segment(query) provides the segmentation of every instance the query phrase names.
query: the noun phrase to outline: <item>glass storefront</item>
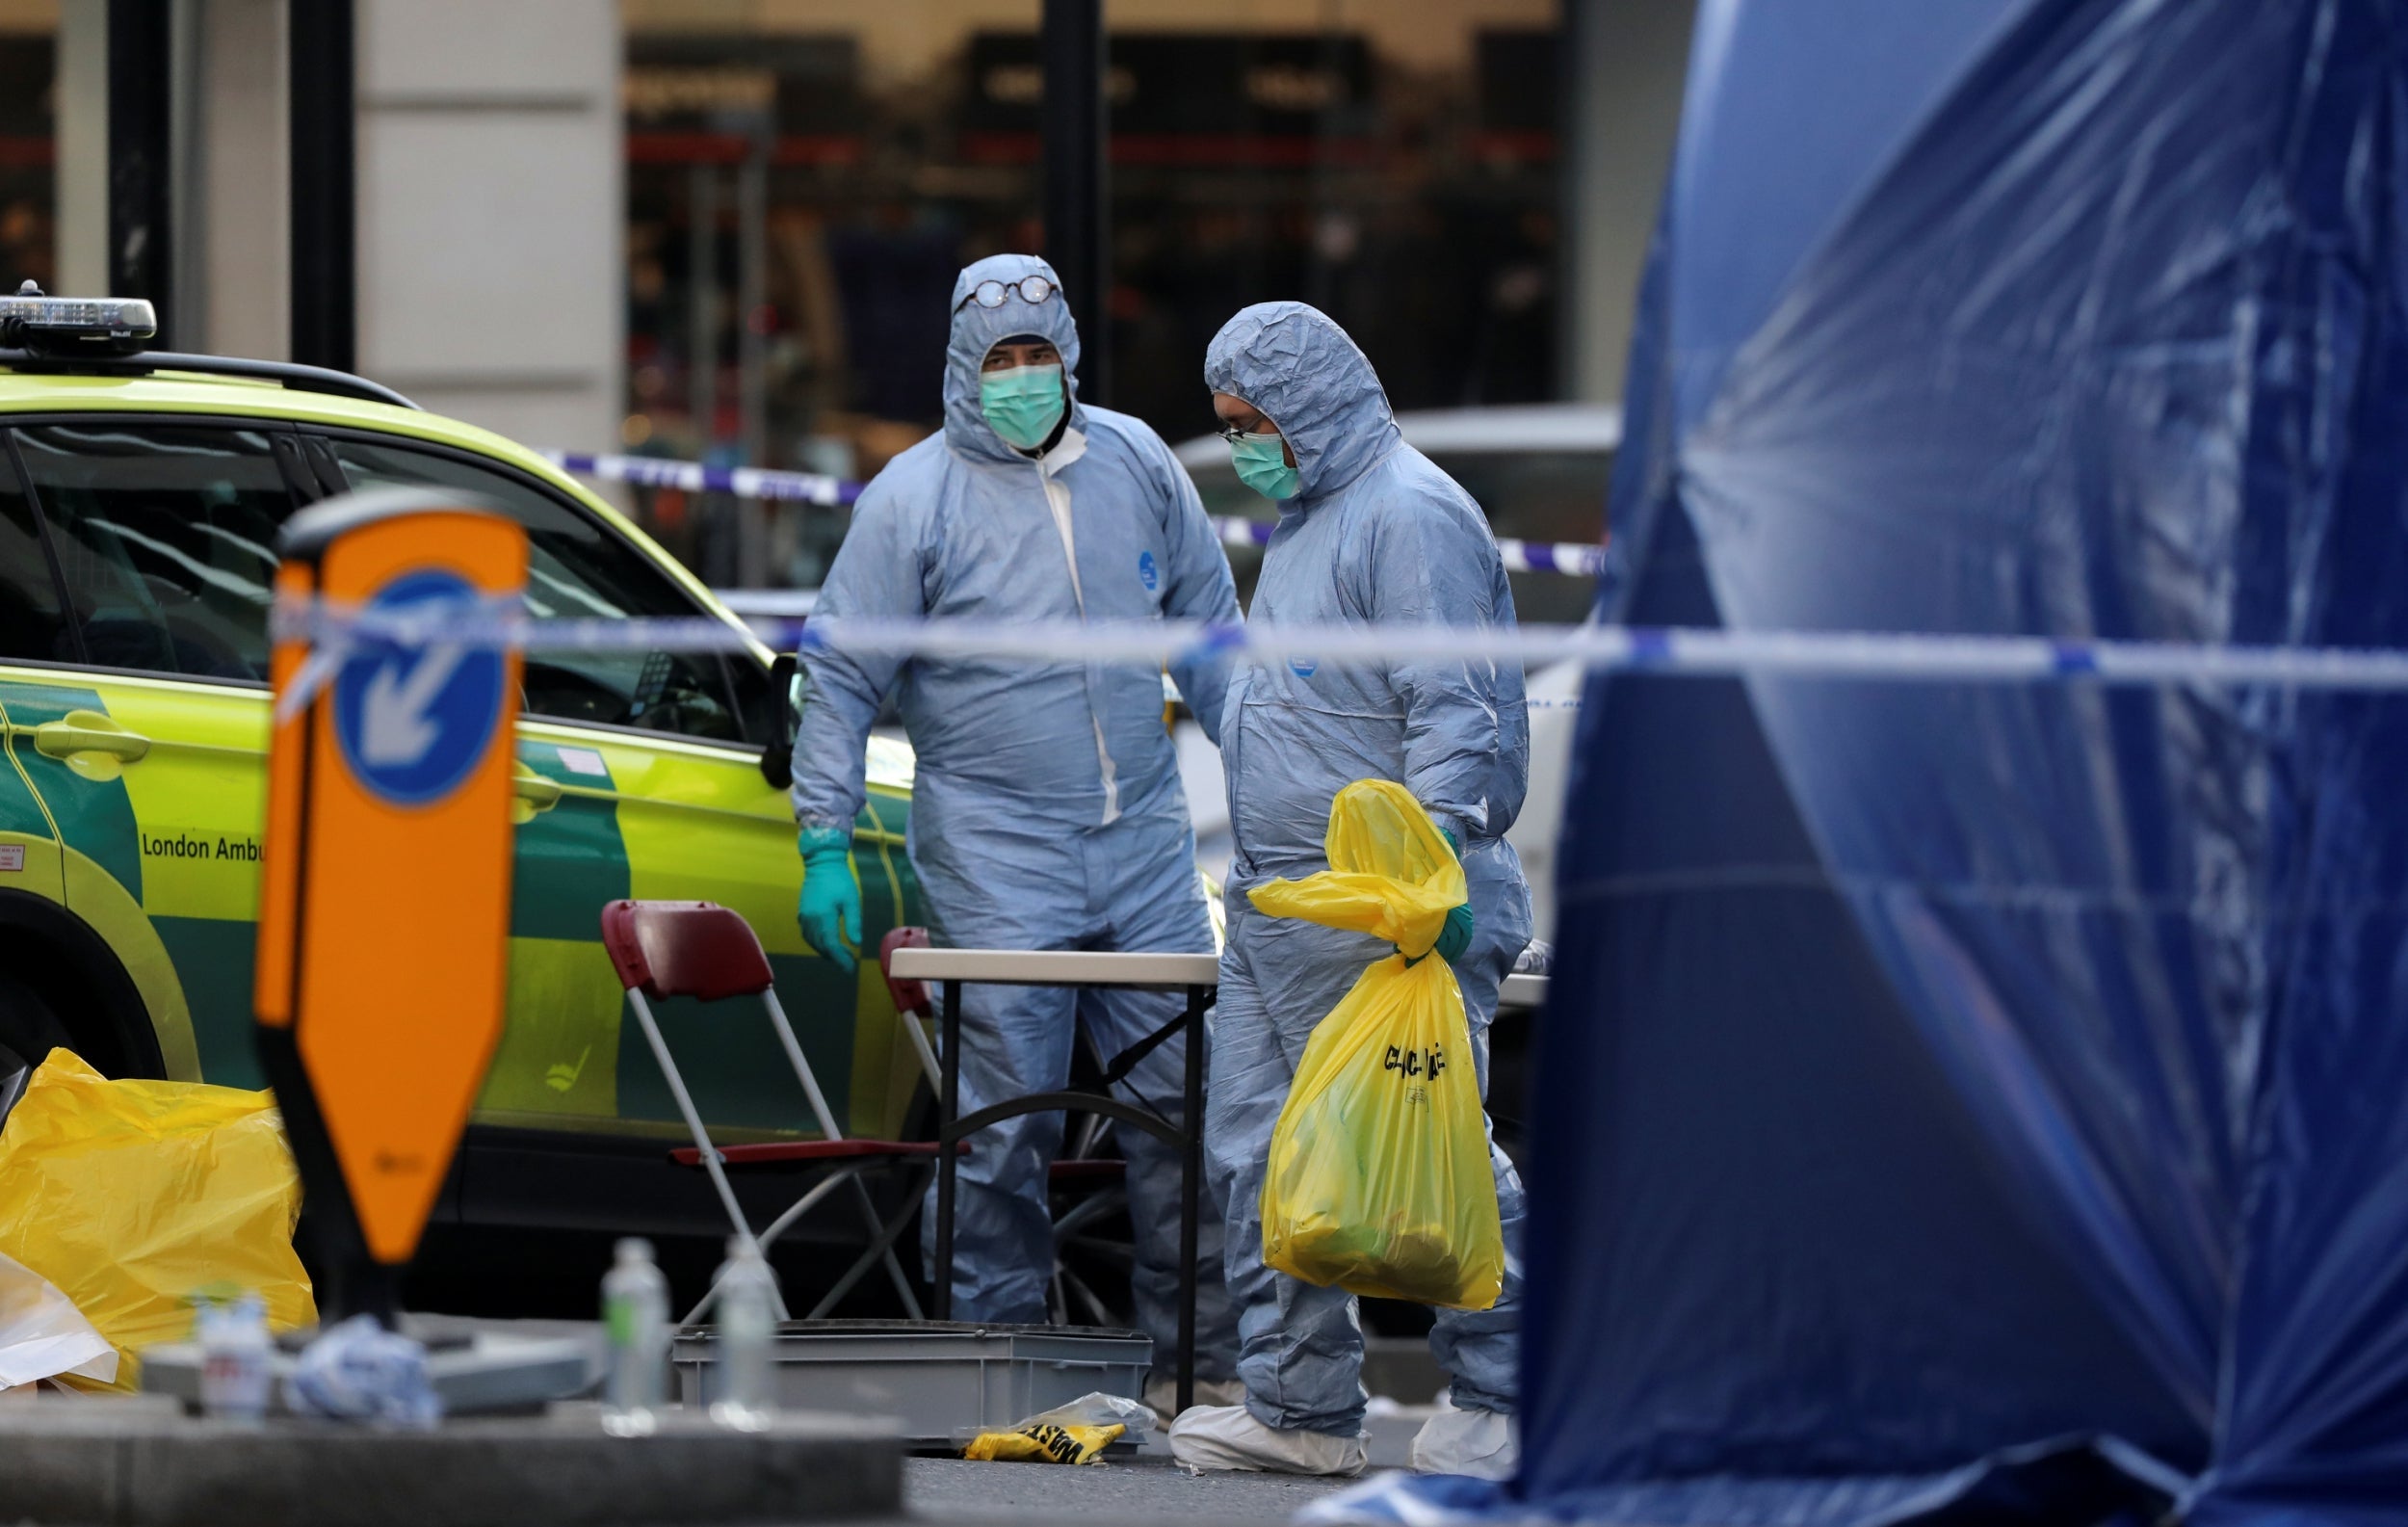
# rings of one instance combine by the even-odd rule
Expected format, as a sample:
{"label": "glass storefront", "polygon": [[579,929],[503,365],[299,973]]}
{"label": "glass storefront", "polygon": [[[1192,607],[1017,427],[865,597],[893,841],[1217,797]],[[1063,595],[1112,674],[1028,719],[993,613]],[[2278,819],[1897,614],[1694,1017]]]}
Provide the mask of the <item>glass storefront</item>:
{"label": "glass storefront", "polygon": [[[865,476],[936,425],[950,282],[962,263],[996,250],[1042,248],[1036,0],[627,0],[625,91],[629,200],[629,450]],[[1363,343],[1401,410],[1550,400],[1557,377],[1557,0],[1115,0],[1105,7],[1110,33],[1111,405],[1142,416],[1175,443],[1212,426],[1199,374],[1206,342],[1230,312],[1253,301],[1296,297],[1328,310]],[[734,575],[732,515],[667,493],[644,506],[658,533],[715,581]],[[769,576],[813,586],[844,528],[841,513],[778,513]]]}
{"label": "glass storefront", "polygon": [[[1037,0],[623,0],[628,342],[624,450],[866,477],[936,425],[949,285],[960,264],[998,250],[1041,250]],[[1232,310],[1256,300],[1296,297],[1328,309],[1365,345],[1400,410],[1541,402],[1556,395],[1558,0],[1110,0],[1111,402],[1180,442],[1212,426],[1198,373],[1206,341]],[[0,280],[57,286],[56,0],[0,0]],[[716,583],[741,582],[737,507],[644,492],[638,509],[666,542]],[[766,581],[812,587],[845,528],[842,513],[770,510]]]}

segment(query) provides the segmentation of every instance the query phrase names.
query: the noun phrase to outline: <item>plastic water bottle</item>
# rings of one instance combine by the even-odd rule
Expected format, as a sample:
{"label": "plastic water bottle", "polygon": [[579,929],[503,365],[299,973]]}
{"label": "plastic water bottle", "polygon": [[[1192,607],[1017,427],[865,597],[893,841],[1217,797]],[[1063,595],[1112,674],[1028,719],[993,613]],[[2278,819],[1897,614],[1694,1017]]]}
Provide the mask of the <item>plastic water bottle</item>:
{"label": "plastic water bottle", "polygon": [[712,1421],[738,1431],[765,1430],[775,1413],[772,1363],[777,1303],[777,1284],[774,1272],[761,1255],[758,1246],[747,1238],[730,1238],[727,1256],[716,1278],[718,1397],[709,1409]]}
{"label": "plastic water bottle", "polygon": [[650,1243],[632,1236],[616,1242],[614,1266],[602,1282],[602,1310],[607,1348],[603,1413],[603,1428],[614,1435],[642,1435],[654,1431],[663,1402],[667,1341],[668,1297],[665,1278],[653,1262]]}
{"label": "plastic water bottle", "polygon": [[265,1417],[273,1385],[274,1340],[269,1329],[264,1302],[257,1294],[244,1294],[227,1304],[205,1306],[196,1320],[202,1353],[201,1401],[204,1413],[216,1418],[253,1423]]}

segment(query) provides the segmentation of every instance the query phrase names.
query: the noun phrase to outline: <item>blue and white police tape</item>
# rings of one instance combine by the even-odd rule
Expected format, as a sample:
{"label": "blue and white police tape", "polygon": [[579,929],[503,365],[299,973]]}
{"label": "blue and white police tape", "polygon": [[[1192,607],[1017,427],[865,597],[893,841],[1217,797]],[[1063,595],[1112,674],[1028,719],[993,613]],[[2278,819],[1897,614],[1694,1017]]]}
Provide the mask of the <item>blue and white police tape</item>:
{"label": "blue and white police tape", "polygon": [[708,466],[700,462],[643,457],[545,451],[541,454],[569,472],[601,480],[695,492],[716,491],[745,498],[804,502],[826,507],[850,506],[858,497],[863,485],[826,475],[745,467],[725,468]]}
{"label": "blue and white police tape", "polygon": [[[738,497],[810,503],[824,507],[851,506],[865,486],[824,475],[766,469],[711,467],[699,462],[656,458],[547,451],[542,454],[567,471],[599,480],[686,490],[724,492]],[[1555,573],[1593,578],[1599,570],[1604,548],[1597,544],[1547,542],[1503,538],[1496,542],[1508,573]],[[1276,523],[1239,516],[1214,516],[1215,532],[1226,545],[1258,547],[1269,543]]]}
{"label": "blue and white police tape", "polygon": [[[1496,542],[1506,571],[1510,573],[1554,573],[1594,578],[1602,566],[1604,548],[1599,544],[1544,542],[1500,537]],[[1275,523],[1238,516],[1216,516],[1216,531],[1226,545],[1267,545],[1276,528]]]}
{"label": "blue and white police tape", "polygon": [[1584,625],[1459,626],[1434,623],[1330,623],[925,619],[818,616],[806,621],[761,619],[747,627],[708,616],[651,619],[536,619],[505,599],[380,608],[279,600],[271,620],[278,639],[303,639],[319,645],[516,646],[529,650],[730,651],[765,645],[774,649],[825,650],[902,658],[1007,660],[1034,664],[1121,664],[1156,668],[1204,652],[1273,662],[1389,668],[1409,663],[1518,663],[1529,669],[1568,662],[1598,670],[1702,676],[1844,678],[1909,682],[2075,683],[2117,687],[2190,684],[2381,692],[2408,690],[2408,650],[2061,640],[2023,636],[1729,630]]}

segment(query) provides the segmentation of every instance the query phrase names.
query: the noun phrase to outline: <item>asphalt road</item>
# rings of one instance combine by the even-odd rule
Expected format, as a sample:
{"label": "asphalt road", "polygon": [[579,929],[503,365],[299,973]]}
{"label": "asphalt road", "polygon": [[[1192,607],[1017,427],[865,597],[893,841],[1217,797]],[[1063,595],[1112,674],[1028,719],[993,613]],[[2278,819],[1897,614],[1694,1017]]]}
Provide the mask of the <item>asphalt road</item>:
{"label": "asphalt road", "polygon": [[1180,1524],[1184,1527],[1267,1527],[1286,1523],[1301,1507],[1352,1482],[1222,1471],[1190,1477],[1162,1456],[1141,1456],[1102,1466],[1065,1466],[917,1458],[905,1460],[904,1489],[907,1508],[915,1520],[935,1523],[1052,1523],[1081,1521]]}

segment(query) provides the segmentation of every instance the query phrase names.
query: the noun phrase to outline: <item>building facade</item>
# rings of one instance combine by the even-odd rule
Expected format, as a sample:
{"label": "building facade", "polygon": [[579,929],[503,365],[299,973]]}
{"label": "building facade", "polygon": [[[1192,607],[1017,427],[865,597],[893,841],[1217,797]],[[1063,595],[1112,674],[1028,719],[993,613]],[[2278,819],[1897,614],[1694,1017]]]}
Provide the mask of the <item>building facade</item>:
{"label": "building facade", "polygon": [[[935,425],[950,279],[961,263],[1003,249],[1042,249],[1036,0],[356,0],[358,365],[426,404],[540,445],[693,457],[863,476]],[[1109,288],[1100,303],[1110,367],[1082,385],[1178,439],[1211,426],[1198,374],[1205,343],[1228,313],[1253,301],[1296,297],[1325,308],[1360,339],[1402,409],[1614,397],[1630,303],[1677,113],[1689,0],[1109,0]],[[286,0],[167,0],[173,13],[173,261],[164,303],[178,346],[277,356],[287,342]],[[106,0],[0,0],[0,274],[83,291],[106,280]],[[640,506],[665,539],[716,580],[810,583],[842,532],[841,516],[755,516],[669,497]]]}

